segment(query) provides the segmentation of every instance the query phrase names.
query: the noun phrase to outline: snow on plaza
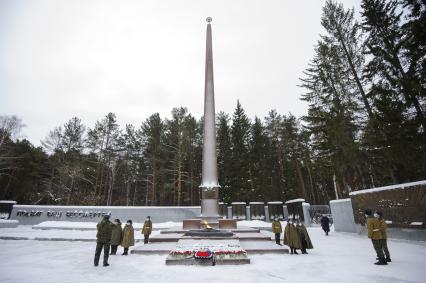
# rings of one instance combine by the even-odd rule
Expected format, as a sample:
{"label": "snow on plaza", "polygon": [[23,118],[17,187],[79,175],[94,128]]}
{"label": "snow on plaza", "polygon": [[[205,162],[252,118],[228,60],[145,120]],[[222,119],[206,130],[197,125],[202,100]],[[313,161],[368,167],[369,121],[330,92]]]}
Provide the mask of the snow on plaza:
{"label": "snow on plaza", "polygon": [[[0,240],[0,282],[46,282],[178,282],[199,281],[208,282],[368,282],[425,282],[426,274],[425,266],[426,252],[426,243],[419,241],[409,241],[389,239],[388,244],[393,260],[386,266],[374,266],[375,254],[371,242],[366,236],[356,234],[332,232],[326,237],[320,227],[308,227],[314,247],[307,255],[274,254],[262,255],[249,255],[251,263],[247,265],[205,266],[165,266],[165,255],[146,255],[132,254],[122,257],[120,246],[118,254],[109,258],[110,267],[93,267],[96,230],[62,230],[56,229],[42,230],[34,229],[29,225],[21,225],[16,228],[0,228],[0,238],[10,240]],[[270,223],[256,221],[241,221],[239,225],[270,228]],[[181,226],[181,223],[154,223],[154,227],[163,229]],[[144,238],[140,231],[140,224],[135,223],[135,240]],[[96,223],[83,223],[80,228],[94,228]],[[58,238],[62,241],[32,240],[36,238]],[[273,237],[272,233],[265,230],[260,232]],[[29,240],[16,240],[16,237],[26,238]],[[73,228],[78,228],[79,223],[73,223]],[[153,235],[158,234],[160,230],[154,230]],[[138,241],[135,247],[144,244]],[[78,238],[81,241],[71,241]],[[51,226],[48,222],[45,226]]]}

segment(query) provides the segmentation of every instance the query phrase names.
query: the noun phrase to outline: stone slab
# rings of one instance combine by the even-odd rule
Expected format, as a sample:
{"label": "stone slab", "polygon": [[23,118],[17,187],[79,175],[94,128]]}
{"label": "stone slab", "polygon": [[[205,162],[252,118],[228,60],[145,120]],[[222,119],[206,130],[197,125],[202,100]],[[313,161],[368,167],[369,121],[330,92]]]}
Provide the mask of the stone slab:
{"label": "stone slab", "polygon": [[[191,236],[183,236],[183,234],[179,233],[164,233],[150,237],[150,242],[154,243],[163,242],[176,242],[181,239],[193,239],[198,240],[209,239],[209,237],[199,236],[201,237]],[[271,241],[270,237],[258,232],[246,232],[242,233],[237,233],[232,237],[231,238],[236,239],[240,239],[242,241]],[[230,239],[230,237],[214,237],[214,239],[216,239],[225,240]]]}
{"label": "stone slab", "polygon": [[67,206],[45,205],[14,205],[9,219],[18,220],[21,225],[33,225],[48,221],[60,221],[83,222],[99,222],[104,214],[111,213],[111,219],[118,218],[122,220],[132,219],[133,223],[143,223],[147,216],[151,216],[151,220],[155,223],[171,222],[180,222],[186,219],[194,219],[200,215],[202,209],[198,206],[192,207],[164,207],[126,206]]}
{"label": "stone slab", "polygon": [[219,229],[237,229],[237,222],[236,220],[226,219],[220,219],[218,220],[219,224]]}
{"label": "stone slab", "polygon": [[288,254],[289,252],[288,248],[285,246],[281,246],[272,241],[240,241],[242,246],[246,251],[249,255],[254,254]]}
{"label": "stone slab", "polygon": [[242,241],[263,241],[271,241],[271,238],[261,233],[236,233],[236,237]]}
{"label": "stone slab", "polygon": [[[224,229],[236,233],[256,233],[260,232],[260,229],[253,228],[247,227],[243,227],[245,228],[229,229]],[[166,229],[159,232],[162,234],[183,234],[190,230],[178,229]],[[270,230],[272,229],[270,228],[266,228]]]}
{"label": "stone slab", "polygon": [[183,228],[183,230],[200,229],[201,227],[201,223],[200,219],[185,219],[182,224]]}
{"label": "stone slab", "polygon": [[[182,239],[177,243],[175,247],[172,251],[180,252],[189,251],[195,251],[199,250],[208,249],[214,253],[224,251],[242,251],[243,249],[239,240],[237,239],[217,240],[219,239],[198,239],[190,238],[188,239]],[[240,255],[236,255],[231,258],[228,257],[224,258],[221,256],[216,256],[211,259],[195,259],[193,255],[189,255],[186,257],[181,258],[177,258],[170,254],[166,259],[166,265],[226,265],[230,265],[249,264],[250,260],[245,253]]]}
{"label": "stone slab", "polygon": [[152,254],[165,254],[165,255],[169,254],[171,250],[173,250],[176,246],[176,242],[164,242],[160,243],[152,243],[144,245],[137,246],[129,252],[133,254],[149,255]]}
{"label": "stone slab", "polygon": [[168,234],[160,234],[150,237],[149,239],[151,243],[162,242],[176,242],[184,235],[180,234],[175,234],[172,233]]}
{"label": "stone slab", "polygon": [[198,265],[203,266],[224,265],[237,265],[250,264],[250,260],[249,258],[241,259],[231,259],[215,260],[213,263],[213,260],[201,260],[193,258],[188,258],[190,259],[166,259],[166,265]]}

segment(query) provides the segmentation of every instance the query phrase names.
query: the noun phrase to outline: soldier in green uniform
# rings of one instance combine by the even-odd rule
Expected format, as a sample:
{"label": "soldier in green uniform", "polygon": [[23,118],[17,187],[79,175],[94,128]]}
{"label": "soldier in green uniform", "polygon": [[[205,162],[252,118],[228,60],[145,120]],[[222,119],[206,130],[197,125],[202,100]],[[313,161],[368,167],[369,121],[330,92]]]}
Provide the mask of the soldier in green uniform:
{"label": "soldier in green uniform", "polygon": [[364,211],[367,218],[368,239],[369,238],[372,240],[373,246],[376,252],[378,260],[375,264],[378,265],[387,265],[383,252],[382,241],[382,233],[380,227],[381,227],[380,223],[378,219],[372,216],[372,210],[368,209]]}
{"label": "soldier in green uniform", "polygon": [[306,250],[307,249],[313,249],[313,246],[306,228],[302,222],[298,222],[297,227],[298,232],[299,232],[301,247],[302,254],[308,254]]}
{"label": "soldier in green uniform", "polygon": [[391,262],[390,254],[387,245],[387,226],[386,222],[383,218],[383,212],[379,211],[376,212],[377,216],[377,217],[380,223],[380,229],[382,234],[382,238],[380,239],[382,248],[386,258],[385,257],[386,262]]}
{"label": "soldier in green uniform", "polygon": [[130,246],[134,246],[135,241],[134,238],[134,229],[132,225],[132,220],[128,220],[123,230],[123,233],[121,245],[123,246],[124,250],[123,254],[121,255],[128,255],[128,251]]}
{"label": "soldier in green uniform", "polygon": [[281,245],[280,242],[280,235],[282,232],[282,227],[280,221],[279,222],[278,218],[274,218],[274,220],[272,222],[272,231],[275,235],[275,238],[276,244]]}
{"label": "soldier in green uniform", "polygon": [[149,240],[149,237],[152,231],[152,223],[150,219],[150,215],[149,217],[148,215],[145,221],[143,226],[142,233],[144,236],[144,244],[147,244]]}
{"label": "soldier in green uniform", "polygon": [[98,266],[100,255],[103,248],[104,252],[103,266],[109,266],[108,262],[110,243],[112,232],[112,228],[111,223],[109,220],[110,216],[109,215],[105,215],[101,221],[97,224],[97,242],[94,261],[94,266]]}
{"label": "soldier in green uniform", "polygon": [[293,221],[289,220],[285,228],[284,235],[284,244],[290,247],[291,253],[292,254],[298,254],[296,250],[301,248],[300,239],[299,234],[296,227],[294,226]]}
{"label": "soldier in green uniform", "polygon": [[122,244],[121,243],[122,231],[121,222],[119,219],[115,219],[113,223],[112,222],[112,227],[111,246],[111,255],[116,255],[118,245]]}

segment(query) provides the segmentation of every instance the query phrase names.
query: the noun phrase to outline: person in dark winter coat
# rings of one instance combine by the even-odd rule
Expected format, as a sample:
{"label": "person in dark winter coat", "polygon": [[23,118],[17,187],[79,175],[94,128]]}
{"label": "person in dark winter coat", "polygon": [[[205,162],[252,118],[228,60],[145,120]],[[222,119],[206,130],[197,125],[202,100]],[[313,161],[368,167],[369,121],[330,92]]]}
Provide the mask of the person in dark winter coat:
{"label": "person in dark winter coat", "polygon": [[280,221],[276,217],[272,222],[272,231],[275,235],[275,240],[277,245],[281,245],[280,242],[280,235],[282,232],[282,227]]}
{"label": "person in dark winter coat", "polygon": [[124,250],[123,254],[121,255],[128,255],[128,251],[130,246],[134,246],[135,241],[134,236],[134,229],[132,225],[132,220],[128,220],[123,230],[122,235],[122,240],[121,245],[123,246]]}
{"label": "person in dark winter coat", "polygon": [[376,213],[378,217],[378,219],[380,223],[380,229],[382,234],[381,240],[380,238],[382,248],[386,258],[385,257],[386,262],[391,262],[390,254],[387,245],[387,226],[386,222],[383,218],[383,214],[381,211],[377,211]]}
{"label": "person in dark winter coat", "polygon": [[298,221],[297,228],[300,238],[301,248],[302,254],[308,254],[306,250],[307,249],[313,249],[313,246],[306,228],[303,223],[299,222]]}
{"label": "person in dark winter coat", "polygon": [[94,261],[94,266],[98,266],[100,255],[103,248],[104,252],[103,266],[109,266],[108,261],[109,254],[110,244],[112,233],[112,228],[111,223],[109,220],[110,215],[105,215],[101,221],[97,224],[97,242]]}
{"label": "person in dark winter coat", "polygon": [[298,231],[291,220],[289,220],[285,228],[284,235],[284,244],[290,247],[291,253],[292,254],[298,254],[296,250],[301,248],[300,239]]}
{"label": "person in dark winter coat", "polygon": [[150,233],[151,235],[152,229],[152,223],[150,217],[151,216],[147,216],[146,220],[145,221],[142,229],[142,233],[144,236],[144,244],[148,244]]}
{"label": "person in dark winter coat", "polygon": [[121,223],[119,219],[115,219],[113,223],[112,222],[112,227],[111,246],[111,255],[116,255],[118,245],[122,244],[121,243],[122,231]]}
{"label": "person in dark winter coat", "polygon": [[382,238],[381,226],[380,222],[377,218],[372,216],[372,211],[368,208],[365,212],[365,214],[367,219],[368,239],[369,237],[372,241],[373,246],[376,252],[378,260],[375,264],[378,265],[387,265],[383,252],[382,241],[381,242]]}
{"label": "person in dark winter coat", "polygon": [[328,217],[324,215],[321,219],[321,226],[326,235],[328,236],[328,234],[330,231],[330,221]]}

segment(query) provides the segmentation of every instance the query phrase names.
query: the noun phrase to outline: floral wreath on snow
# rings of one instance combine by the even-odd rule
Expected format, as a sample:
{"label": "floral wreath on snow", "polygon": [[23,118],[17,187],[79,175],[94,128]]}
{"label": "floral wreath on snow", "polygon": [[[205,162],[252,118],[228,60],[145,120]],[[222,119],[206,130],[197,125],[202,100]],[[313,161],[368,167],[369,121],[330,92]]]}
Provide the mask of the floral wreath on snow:
{"label": "floral wreath on snow", "polygon": [[208,249],[204,249],[202,250],[196,251],[194,255],[195,258],[198,259],[211,259],[213,257],[213,253]]}

